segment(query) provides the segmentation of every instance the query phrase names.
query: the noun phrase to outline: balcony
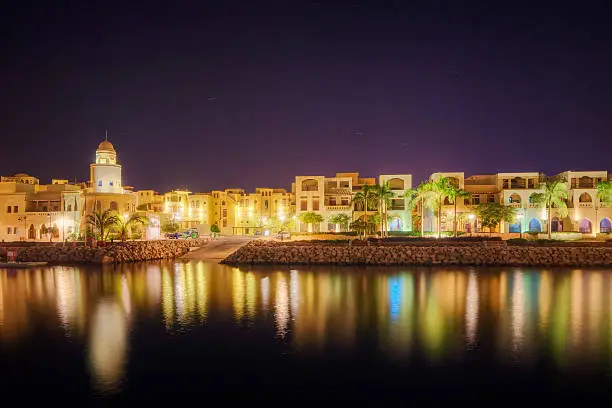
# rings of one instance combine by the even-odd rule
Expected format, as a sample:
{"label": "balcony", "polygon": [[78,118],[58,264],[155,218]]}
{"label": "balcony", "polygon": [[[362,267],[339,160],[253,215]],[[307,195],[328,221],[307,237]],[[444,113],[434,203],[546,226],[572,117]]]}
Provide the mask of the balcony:
{"label": "balcony", "polygon": [[529,203],[528,208],[539,208],[539,205],[535,203]]}
{"label": "balcony", "polygon": [[328,205],[324,208],[329,211],[349,211],[351,210],[351,206],[349,205]]}
{"label": "balcony", "polygon": [[593,208],[593,203],[591,202],[580,202],[579,204],[579,208]]}
{"label": "balcony", "polygon": [[405,211],[405,206],[392,206],[388,208],[388,210],[395,211]]}
{"label": "balcony", "polygon": [[517,208],[521,208],[522,206],[520,202],[512,202],[507,205],[508,207]]}

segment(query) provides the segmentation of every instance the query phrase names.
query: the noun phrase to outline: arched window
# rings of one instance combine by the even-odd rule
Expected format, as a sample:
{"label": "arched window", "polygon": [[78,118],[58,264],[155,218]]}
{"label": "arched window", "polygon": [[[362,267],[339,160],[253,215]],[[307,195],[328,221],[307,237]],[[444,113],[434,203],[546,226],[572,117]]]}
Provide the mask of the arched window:
{"label": "arched window", "polygon": [[541,232],[541,224],[539,220],[534,218],[532,218],[529,223],[529,231],[532,232]]}
{"label": "arched window", "polygon": [[445,197],[443,205],[447,206],[450,205],[451,205],[451,203],[448,197]]}
{"label": "arched window", "polygon": [[112,180],[110,181],[109,182],[109,186],[113,186],[114,184]]}
{"label": "arched window", "polygon": [[582,193],[579,197],[579,202],[582,203],[588,203],[592,202],[592,198],[591,195],[585,192],[586,193]]}
{"label": "arched window", "polygon": [[558,219],[560,218],[556,217],[553,217],[551,220],[551,232],[562,232],[563,230],[563,222]]}
{"label": "arched window", "polygon": [[394,217],[390,222],[389,227],[390,231],[401,231],[402,229],[401,219],[398,217]]}
{"label": "arched window", "polygon": [[535,201],[536,193],[534,193],[530,195],[529,198],[529,203],[534,203]]}
{"label": "arched window", "polygon": [[583,233],[587,233],[587,234],[592,232],[592,225],[591,221],[587,218],[583,218],[579,223],[579,232]]}
{"label": "arched window", "polygon": [[515,223],[510,225],[509,228],[509,232],[512,233],[520,233],[521,231],[520,223],[518,222]]}
{"label": "arched window", "polygon": [[265,200],[264,203],[264,209],[267,210],[268,208],[268,200]]}
{"label": "arched window", "polygon": [[42,224],[39,231],[39,235],[41,238],[47,233],[47,229],[45,225],[46,224]]}
{"label": "arched window", "polygon": [[101,187],[102,187],[102,180],[99,180],[98,182],[98,186]]}
{"label": "arched window", "polygon": [[68,204],[67,209],[68,212],[71,212],[72,210],[72,205],[70,204]]}
{"label": "arched window", "polygon": [[118,203],[115,201],[111,201],[110,204],[110,210],[113,211],[118,211]]}
{"label": "arched window", "polygon": [[36,230],[33,224],[31,224],[28,230],[28,239],[36,239]]}
{"label": "arched window", "polygon": [[521,203],[521,199],[520,195],[516,194],[511,194],[509,198],[509,203]]}
{"label": "arched window", "polygon": [[387,181],[390,189],[393,190],[404,190],[404,180],[403,180],[399,178],[393,178]]}
{"label": "arched window", "polygon": [[301,185],[302,189],[302,191],[317,191],[318,189],[318,184],[317,180],[313,179],[307,179],[303,180]]}
{"label": "arched window", "polygon": [[612,232],[612,223],[610,219],[608,218],[603,218],[600,223],[600,232],[603,233],[608,233]]}

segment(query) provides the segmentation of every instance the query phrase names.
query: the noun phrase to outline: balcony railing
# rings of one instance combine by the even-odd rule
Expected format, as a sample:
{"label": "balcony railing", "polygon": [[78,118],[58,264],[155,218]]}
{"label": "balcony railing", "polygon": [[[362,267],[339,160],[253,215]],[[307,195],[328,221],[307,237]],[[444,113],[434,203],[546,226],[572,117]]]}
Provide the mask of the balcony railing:
{"label": "balcony railing", "polygon": [[579,208],[591,208],[593,207],[593,203],[591,202],[580,202],[579,204]]}
{"label": "balcony railing", "polygon": [[332,211],[341,211],[350,210],[350,205],[327,205],[326,208],[327,210]]}
{"label": "balcony railing", "polygon": [[511,202],[513,203],[509,203],[508,206],[514,208],[521,208],[521,203],[519,202]]}
{"label": "balcony railing", "polygon": [[528,208],[539,208],[539,205],[535,203],[529,203]]}

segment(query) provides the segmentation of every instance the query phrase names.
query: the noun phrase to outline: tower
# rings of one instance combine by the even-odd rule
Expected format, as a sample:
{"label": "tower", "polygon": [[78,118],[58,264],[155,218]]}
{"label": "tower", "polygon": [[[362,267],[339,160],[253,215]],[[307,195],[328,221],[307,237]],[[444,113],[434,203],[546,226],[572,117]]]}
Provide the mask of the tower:
{"label": "tower", "polygon": [[117,163],[117,155],[113,145],[108,140],[108,133],[105,140],[100,143],[96,151],[96,156],[95,163],[90,164],[90,182],[95,193],[109,193],[122,194],[122,184],[121,165]]}

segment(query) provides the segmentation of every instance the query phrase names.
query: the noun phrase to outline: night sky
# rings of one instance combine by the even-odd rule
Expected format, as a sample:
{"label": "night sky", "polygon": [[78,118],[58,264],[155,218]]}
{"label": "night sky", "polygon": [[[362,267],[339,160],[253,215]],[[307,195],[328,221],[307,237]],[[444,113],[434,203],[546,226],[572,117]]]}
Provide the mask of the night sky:
{"label": "night sky", "polygon": [[139,2],[80,2],[15,2],[0,12],[1,37],[0,88],[2,92],[0,175],[27,172],[48,182],[51,177],[87,180],[89,165],[107,127],[124,168],[124,184],[143,189],[189,188],[194,191],[239,187],[251,190],[258,186],[289,187],[295,175],[332,175],[337,172],[358,171],[367,177],[385,173],[413,173],[416,182],[436,171],[464,171],[468,174],[507,171],[542,171],[551,174],[565,170],[612,169],[612,14],[606,1],[575,2],[572,8],[560,2],[503,2],[505,6],[480,3],[423,1],[408,8],[409,1],[345,2],[256,1],[172,2],[157,6]]}

